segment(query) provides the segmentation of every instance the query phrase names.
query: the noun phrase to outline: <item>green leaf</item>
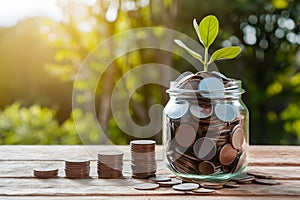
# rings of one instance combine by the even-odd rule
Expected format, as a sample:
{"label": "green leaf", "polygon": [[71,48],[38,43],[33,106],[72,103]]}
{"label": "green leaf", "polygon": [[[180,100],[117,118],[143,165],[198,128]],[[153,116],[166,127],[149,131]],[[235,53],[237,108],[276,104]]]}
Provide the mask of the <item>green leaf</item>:
{"label": "green leaf", "polygon": [[194,17],[193,24],[194,28],[201,43],[203,43],[201,39],[200,33],[199,30],[199,26],[195,18]]}
{"label": "green leaf", "polygon": [[239,55],[242,49],[240,47],[236,46],[228,46],[230,47],[226,47],[218,50],[213,53],[210,59],[210,62],[217,61],[215,60],[228,59],[232,59]]}
{"label": "green leaf", "polygon": [[219,29],[219,24],[218,20],[215,16],[211,15],[210,15],[206,17],[200,22],[199,28],[201,40],[202,44],[207,48],[212,44],[217,36]]}
{"label": "green leaf", "polygon": [[202,56],[196,52],[192,50],[184,44],[181,40],[175,39],[174,42],[178,45],[184,49],[192,56],[197,59],[202,61]]}

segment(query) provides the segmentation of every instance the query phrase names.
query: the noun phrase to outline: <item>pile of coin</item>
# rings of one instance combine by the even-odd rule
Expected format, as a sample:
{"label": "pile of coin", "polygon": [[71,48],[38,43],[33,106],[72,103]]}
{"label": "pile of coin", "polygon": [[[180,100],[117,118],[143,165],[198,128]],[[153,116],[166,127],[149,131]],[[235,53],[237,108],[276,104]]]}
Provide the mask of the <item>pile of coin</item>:
{"label": "pile of coin", "polygon": [[241,91],[240,84],[237,80],[227,78],[222,74],[218,72],[198,72],[198,73],[187,76],[178,81],[170,90],[176,94],[176,98],[174,103],[166,106],[165,110],[166,116],[166,124],[167,146],[167,158],[171,169],[178,173],[185,174],[207,175],[218,173],[235,173],[245,167],[246,163],[247,142],[246,142],[244,129],[245,121],[245,114],[241,104],[239,104],[238,99]]}
{"label": "pile of coin", "polygon": [[98,178],[118,178],[123,177],[122,171],[123,169],[123,157],[124,153],[117,151],[100,151],[102,152],[98,152],[97,170],[98,174]]}
{"label": "pile of coin", "polygon": [[131,152],[131,161],[132,177],[135,178],[146,178],[154,176],[156,172],[157,166],[155,158],[155,146],[156,142],[152,140],[134,140],[130,142]]}
{"label": "pile of coin", "polygon": [[65,163],[65,174],[67,178],[72,178],[76,179],[85,178],[89,178],[90,166],[90,160],[85,160],[78,159],[74,160],[66,160]]}
{"label": "pile of coin", "polygon": [[35,168],[34,170],[33,168],[33,173],[35,177],[40,178],[53,178],[57,177],[58,173],[58,169],[56,168]]}

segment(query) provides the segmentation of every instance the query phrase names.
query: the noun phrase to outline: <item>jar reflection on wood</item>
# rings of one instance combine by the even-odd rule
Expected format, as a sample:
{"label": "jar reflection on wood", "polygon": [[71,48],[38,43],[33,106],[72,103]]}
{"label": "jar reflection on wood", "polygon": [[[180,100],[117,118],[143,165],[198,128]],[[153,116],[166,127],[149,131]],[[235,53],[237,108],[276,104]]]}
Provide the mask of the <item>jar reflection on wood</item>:
{"label": "jar reflection on wood", "polygon": [[172,82],[170,89],[166,90],[170,94],[170,99],[164,110],[163,125],[163,140],[165,153],[165,157],[168,167],[178,176],[185,178],[208,180],[226,180],[241,172],[247,166],[247,158],[249,142],[248,117],[248,111],[241,99],[241,94],[245,93],[241,86],[241,81],[228,78],[218,72],[200,72],[184,77],[177,82]]}

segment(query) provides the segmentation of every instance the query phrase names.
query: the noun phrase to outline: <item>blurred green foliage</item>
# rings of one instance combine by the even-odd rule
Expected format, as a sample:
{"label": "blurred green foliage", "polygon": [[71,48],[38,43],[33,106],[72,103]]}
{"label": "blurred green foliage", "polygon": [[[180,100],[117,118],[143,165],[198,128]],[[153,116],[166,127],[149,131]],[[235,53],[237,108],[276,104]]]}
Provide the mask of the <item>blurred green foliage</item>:
{"label": "blurred green foliage", "polygon": [[[29,19],[12,28],[0,30],[0,65],[1,69],[0,90],[0,106],[4,109],[1,111],[0,134],[1,144],[75,144],[80,142],[73,118],[80,119],[77,129],[88,133],[85,141],[95,145],[99,139],[96,127],[89,126],[92,117],[79,110],[71,111],[71,93],[75,75],[81,63],[93,48],[110,36],[129,29],[142,27],[159,26],[177,30],[198,40],[191,25],[193,18],[201,19],[208,14],[216,15],[220,21],[220,32],[217,40],[212,46],[211,51],[231,45],[240,45],[243,49],[242,55],[239,59],[216,63],[220,71],[230,77],[241,79],[246,92],[243,98],[250,111],[250,144],[300,144],[300,47],[300,2],[295,0],[238,0],[229,3],[225,0],[212,0],[203,2],[198,0],[120,0],[116,1],[100,0],[91,6],[87,4],[71,2],[61,6],[66,18],[59,22],[46,19]],[[115,60],[99,82],[95,99],[97,103],[96,108],[98,120],[110,139],[117,144],[125,144],[132,138],[121,131],[112,117],[110,109],[110,97],[115,84],[122,75],[136,66],[145,63],[160,63],[172,66],[179,71],[192,71],[191,65],[183,59],[162,51],[146,49],[129,53]],[[155,85],[146,85],[137,90],[131,99],[130,111],[134,120],[142,125],[149,123],[148,111],[153,103],[166,104],[168,98],[163,87]],[[90,85],[85,82],[77,82],[74,87],[84,89]],[[109,56],[112,50],[104,50],[100,56]],[[93,66],[95,71],[105,67],[98,63]],[[57,108],[53,110],[32,104],[44,105]],[[16,100],[21,103],[5,107]],[[77,101],[84,101],[83,96],[78,96]],[[160,134],[153,138],[160,142]],[[161,74],[162,78],[168,78],[167,74]],[[33,34],[27,30],[35,30]],[[124,83],[129,86],[134,83]]]}

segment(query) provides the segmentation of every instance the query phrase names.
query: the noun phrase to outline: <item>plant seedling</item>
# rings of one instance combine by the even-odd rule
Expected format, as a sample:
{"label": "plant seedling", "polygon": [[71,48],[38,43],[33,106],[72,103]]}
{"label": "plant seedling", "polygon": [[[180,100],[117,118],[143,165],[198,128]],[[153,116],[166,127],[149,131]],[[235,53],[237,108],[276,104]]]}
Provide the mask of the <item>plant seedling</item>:
{"label": "plant seedling", "polygon": [[208,52],[209,48],[215,40],[218,34],[219,30],[219,24],[218,20],[215,16],[211,15],[209,15],[202,19],[202,20],[198,26],[198,24],[195,18],[193,21],[193,25],[199,39],[205,49],[204,60],[203,58],[200,54],[191,49],[180,40],[176,39],[174,41],[175,43],[184,49],[191,55],[196,59],[200,61],[204,66],[204,71],[207,72],[208,70],[208,66],[213,62],[219,60],[228,59],[232,59],[238,56],[242,50],[241,47],[237,46],[230,46],[223,48],[220,49],[214,52],[210,58]]}

